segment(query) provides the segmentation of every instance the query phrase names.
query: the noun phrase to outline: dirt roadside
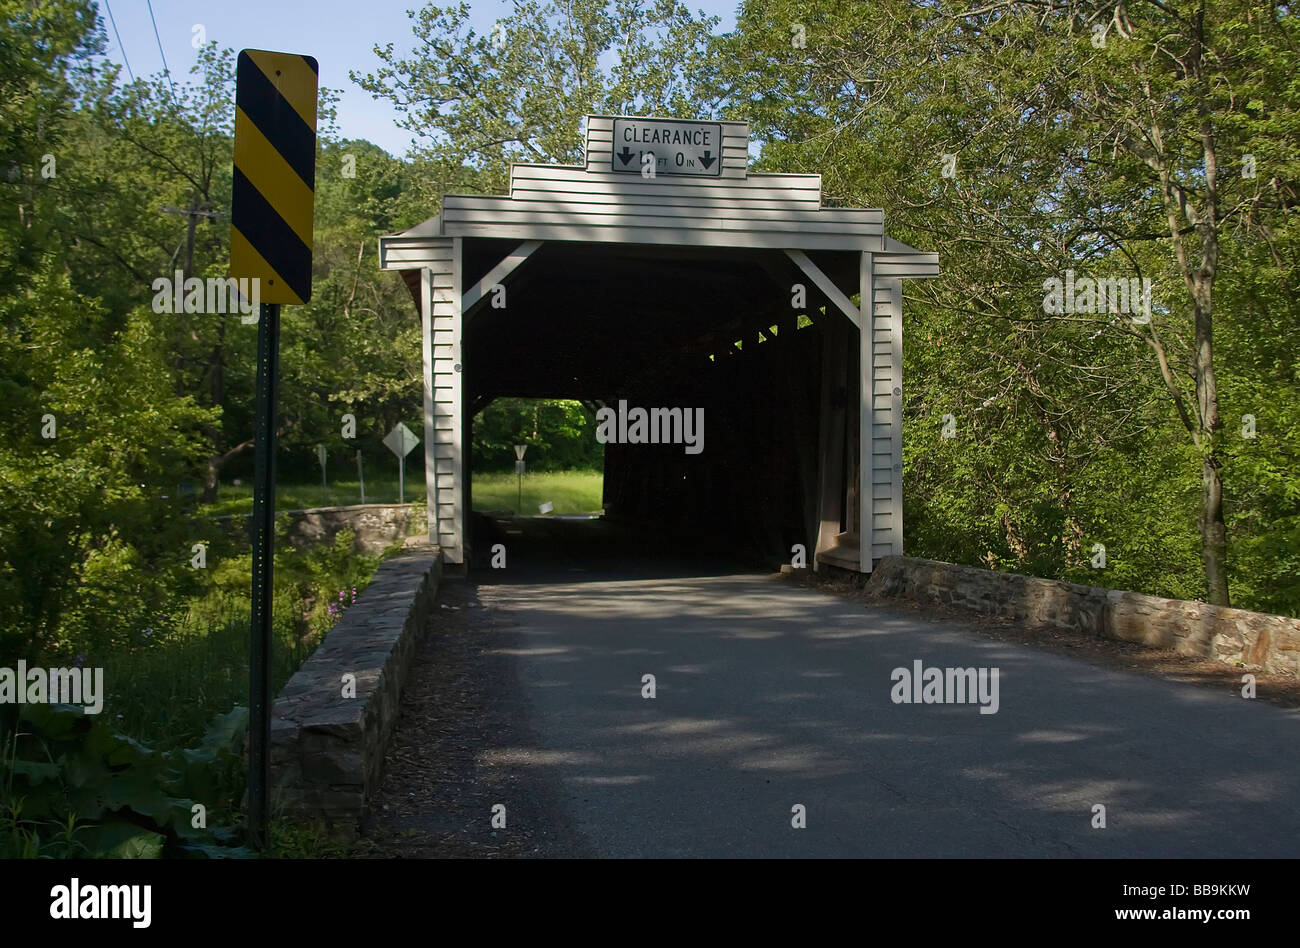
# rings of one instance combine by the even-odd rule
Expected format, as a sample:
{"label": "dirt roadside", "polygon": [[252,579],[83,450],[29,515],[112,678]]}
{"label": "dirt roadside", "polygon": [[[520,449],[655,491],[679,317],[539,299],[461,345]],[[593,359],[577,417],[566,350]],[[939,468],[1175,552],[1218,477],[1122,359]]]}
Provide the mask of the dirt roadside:
{"label": "dirt roadside", "polygon": [[[513,628],[481,605],[471,582],[447,577],[440,588],[431,627],[420,644],[403,692],[401,711],[387,751],[381,783],[362,828],[365,855],[378,858],[581,858],[589,855],[579,833],[566,821],[554,785],[534,756],[537,743],[529,727],[528,708],[515,669]],[[493,807],[504,805],[506,828],[493,828]]]}

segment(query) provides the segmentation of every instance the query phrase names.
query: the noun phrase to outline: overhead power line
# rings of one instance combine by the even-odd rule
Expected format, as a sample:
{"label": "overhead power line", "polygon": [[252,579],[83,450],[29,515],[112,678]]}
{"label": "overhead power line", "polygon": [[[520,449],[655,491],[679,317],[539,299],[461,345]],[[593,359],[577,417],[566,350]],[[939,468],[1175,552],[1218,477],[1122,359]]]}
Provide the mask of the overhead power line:
{"label": "overhead power line", "polygon": [[125,63],[131,81],[134,82],[134,76],[131,68],[123,45],[108,0],[105,0],[105,5],[109,14],[111,24]]}
{"label": "overhead power line", "polygon": [[151,0],[147,0],[147,4],[154,30],[157,43],[164,68],[164,73],[168,78],[173,94],[175,94],[175,85],[170,74],[161,42],[153,12]]}

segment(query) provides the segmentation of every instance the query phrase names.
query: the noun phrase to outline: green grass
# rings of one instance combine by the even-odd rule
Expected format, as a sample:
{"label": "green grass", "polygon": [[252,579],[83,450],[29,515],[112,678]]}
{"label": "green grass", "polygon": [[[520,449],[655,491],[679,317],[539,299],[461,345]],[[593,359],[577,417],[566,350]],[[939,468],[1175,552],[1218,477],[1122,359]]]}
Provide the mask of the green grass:
{"label": "green grass", "polygon": [[[297,510],[331,506],[347,506],[360,504],[362,500],[359,482],[354,478],[331,481],[323,493],[320,483],[277,483],[276,498],[276,511]],[[250,478],[237,485],[222,481],[216,503],[202,507],[201,513],[213,516],[251,513],[253,504],[253,486]],[[395,473],[390,477],[372,477],[367,475],[365,481],[365,503],[397,504],[399,500],[399,482]],[[425,487],[422,469],[408,470],[405,485],[405,502],[423,504],[425,500]]]}
{"label": "green grass", "polygon": [[[214,717],[236,706],[248,706],[249,674],[251,561],[246,554],[227,557],[218,553],[207,593],[188,602],[175,625],[157,628],[137,647],[110,652],[103,658],[110,724],[119,731],[164,748],[188,746],[201,738]],[[277,694],[350,604],[352,588],[363,594],[381,558],[354,551],[352,531],[342,531],[331,544],[299,549],[288,546],[281,536],[276,556],[271,658],[271,695]],[[344,603],[338,603],[338,591],[344,591]]]}
{"label": "green grass", "polygon": [[[550,501],[556,514],[601,513],[603,474],[597,471],[565,471],[524,474],[522,513],[537,516],[540,504]],[[323,493],[319,484],[277,483],[276,511],[361,504],[359,483],[354,479],[330,482],[328,491]],[[513,473],[476,473],[472,477],[473,509],[480,511],[514,510],[518,505],[518,477]],[[251,481],[245,480],[240,486],[222,482],[217,503],[203,507],[200,513],[215,516],[251,513],[253,501]],[[396,477],[387,478],[366,476],[366,502],[397,504],[399,482]],[[408,471],[405,487],[405,502],[424,505],[426,493],[422,470]]]}
{"label": "green grass", "polygon": [[[198,741],[213,718],[238,706],[248,706],[250,621],[248,600],[231,601],[226,619],[205,624],[188,622],[155,647],[114,654],[105,661],[106,712],[112,711],[110,724],[119,731],[164,749],[189,746]],[[272,696],[276,695],[314,648],[315,641],[300,641],[283,613],[296,605],[288,596],[278,596],[272,646]]]}
{"label": "green grass", "polygon": [[472,478],[472,507],[478,511],[516,511],[529,516],[539,514],[539,506],[546,501],[554,504],[554,514],[599,514],[602,509],[603,473],[594,471],[566,471],[524,474],[522,480],[522,505],[519,499],[520,480],[514,473],[475,473]]}

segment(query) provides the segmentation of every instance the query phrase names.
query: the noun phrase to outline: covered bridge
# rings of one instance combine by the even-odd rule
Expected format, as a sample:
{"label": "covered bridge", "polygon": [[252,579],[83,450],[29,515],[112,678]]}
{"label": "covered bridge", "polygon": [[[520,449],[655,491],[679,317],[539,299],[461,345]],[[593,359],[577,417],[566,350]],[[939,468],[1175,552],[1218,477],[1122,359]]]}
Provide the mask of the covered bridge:
{"label": "covered bridge", "polygon": [[823,207],[820,174],[749,174],[747,124],[588,115],[584,165],[513,164],[508,196],[444,195],[440,215],[379,241],[381,268],[401,271],[421,310],[424,354],[424,442],[430,530],[450,563],[468,563],[472,425],[474,416],[495,397],[571,397],[602,405],[703,411],[702,451],[690,454],[681,444],[607,443],[604,500],[613,513],[650,522],[708,525],[743,545],[784,560],[798,542],[821,562],[869,573],[878,558],[903,552],[902,425],[902,279],[938,276],[937,254],[917,250],[886,237],[882,210]]}

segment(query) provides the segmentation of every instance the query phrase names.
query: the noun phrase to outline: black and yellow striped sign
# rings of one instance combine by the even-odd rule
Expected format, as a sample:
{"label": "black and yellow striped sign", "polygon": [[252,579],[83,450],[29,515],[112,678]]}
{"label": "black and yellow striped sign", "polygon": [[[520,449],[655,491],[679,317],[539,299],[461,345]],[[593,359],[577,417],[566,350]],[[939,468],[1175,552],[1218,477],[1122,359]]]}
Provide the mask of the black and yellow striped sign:
{"label": "black and yellow striped sign", "polygon": [[244,50],[239,53],[237,68],[230,276],[259,279],[261,303],[300,304],[310,300],[318,69],[314,57],[258,50]]}

